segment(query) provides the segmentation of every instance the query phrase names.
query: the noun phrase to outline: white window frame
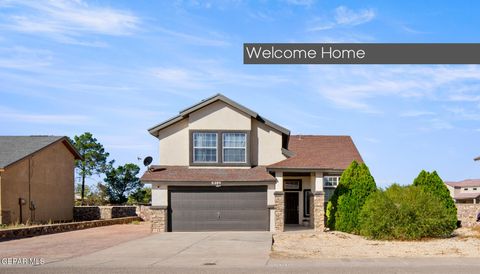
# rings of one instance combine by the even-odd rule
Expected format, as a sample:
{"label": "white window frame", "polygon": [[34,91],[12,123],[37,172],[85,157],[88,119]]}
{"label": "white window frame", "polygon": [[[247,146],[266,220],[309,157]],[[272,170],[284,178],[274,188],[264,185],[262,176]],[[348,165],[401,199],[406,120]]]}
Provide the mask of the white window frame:
{"label": "white window frame", "polygon": [[[232,164],[243,164],[247,163],[247,146],[248,148],[247,141],[247,133],[243,132],[223,132],[222,135],[222,161],[223,163]],[[240,134],[244,135],[245,141],[245,146],[243,147],[228,147],[224,146],[224,141],[226,133],[227,134]],[[225,149],[241,149],[243,148],[244,150],[244,161],[242,162],[238,161],[225,161]]]}
{"label": "white window frame", "polygon": [[[196,163],[194,164],[201,163],[206,163],[204,164],[213,163],[218,163],[218,146],[219,148],[218,139],[218,133],[214,132],[193,132],[192,137],[192,163]],[[195,145],[195,135],[198,134],[214,134],[215,136],[216,143],[215,150],[216,151],[215,158],[217,160],[213,161],[196,161],[195,153],[196,149],[213,149],[213,147],[205,147],[201,146],[197,147]]]}
{"label": "white window frame", "polygon": [[[324,176],[324,187],[337,187],[340,181],[340,176]],[[336,178],[336,184],[334,185],[327,184],[327,182],[329,182],[328,178]]]}

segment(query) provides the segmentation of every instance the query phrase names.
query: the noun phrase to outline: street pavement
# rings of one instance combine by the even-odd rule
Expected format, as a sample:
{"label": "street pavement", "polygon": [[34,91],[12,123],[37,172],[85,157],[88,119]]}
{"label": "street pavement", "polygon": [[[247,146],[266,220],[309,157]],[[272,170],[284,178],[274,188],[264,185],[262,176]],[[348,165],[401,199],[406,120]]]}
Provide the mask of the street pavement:
{"label": "street pavement", "polygon": [[[167,273],[337,273],[480,273],[480,258],[393,258],[371,259],[290,259],[270,257],[272,238],[270,232],[222,232],[145,234],[145,227],[114,227],[110,230],[127,236],[105,234],[105,229],[96,231],[88,230],[63,233],[7,242],[0,242],[0,258],[17,257],[29,257],[44,258],[45,264],[36,266],[14,265],[0,265],[0,273]],[[142,232],[137,236],[133,236],[135,228]],[[101,241],[99,236],[112,239]],[[41,243],[45,243],[45,248],[41,248]],[[78,251],[75,247],[83,249]],[[69,250],[66,246],[71,246]]]}

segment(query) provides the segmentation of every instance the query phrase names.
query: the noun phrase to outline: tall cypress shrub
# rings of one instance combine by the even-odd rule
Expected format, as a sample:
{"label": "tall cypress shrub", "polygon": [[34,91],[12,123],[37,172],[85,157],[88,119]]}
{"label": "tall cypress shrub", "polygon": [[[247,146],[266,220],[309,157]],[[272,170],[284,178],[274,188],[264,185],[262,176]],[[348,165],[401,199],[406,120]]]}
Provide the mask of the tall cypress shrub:
{"label": "tall cypress shrub", "polygon": [[349,167],[342,174],[339,184],[327,205],[327,226],[331,229],[333,229],[351,233],[358,233],[359,229],[359,214],[368,196],[377,190],[374,179],[365,163],[359,164],[354,160]]}
{"label": "tall cypress shrub", "polygon": [[453,228],[456,228],[457,220],[457,209],[448,189],[445,184],[436,171],[430,172],[432,173],[422,170],[414,181],[412,185],[422,188],[422,190],[431,194],[438,198],[442,204],[447,210],[449,214],[450,224]]}

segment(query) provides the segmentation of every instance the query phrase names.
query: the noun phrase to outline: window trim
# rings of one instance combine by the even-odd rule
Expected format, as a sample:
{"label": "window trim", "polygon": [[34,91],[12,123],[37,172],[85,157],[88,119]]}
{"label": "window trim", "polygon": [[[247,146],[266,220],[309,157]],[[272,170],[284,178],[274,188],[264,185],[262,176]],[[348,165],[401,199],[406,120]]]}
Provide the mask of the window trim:
{"label": "window trim", "polygon": [[[239,167],[244,167],[251,166],[251,134],[250,130],[219,130],[211,129],[213,130],[195,129],[189,129],[189,144],[188,142],[189,150],[189,166],[215,166],[222,167],[220,166]],[[217,133],[217,162],[193,162],[193,133]],[[246,163],[229,163],[231,162],[223,163],[223,133],[246,133]]]}
{"label": "window trim", "polygon": [[[222,135],[221,140],[223,141],[221,142],[222,148],[222,163],[227,164],[246,164],[247,162],[247,146],[248,141],[247,137],[247,133],[243,132],[223,132],[221,133]],[[244,134],[245,138],[245,146],[243,147],[225,147],[224,144],[224,139],[225,134]],[[245,157],[245,161],[241,162],[237,162],[225,161],[225,149],[244,149],[245,151],[244,153]]]}
{"label": "window trim", "polygon": [[[340,177],[342,176],[334,175],[326,175],[323,177],[324,181],[324,187],[331,188],[336,188],[338,185],[340,181]],[[329,177],[336,177],[337,179],[337,184],[335,185],[327,185],[326,182],[327,180],[325,179]]]}
{"label": "window trim", "polygon": [[[219,159],[219,152],[218,133],[216,132],[208,132],[210,131],[200,132],[196,131],[192,133],[192,144],[191,142],[192,150],[192,162],[196,164],[211,164],[218,163]],[[216,144],[215,148],[216,154],[215,153],[216,159],[215,161],[195,161],[195,149],[213,149],[213,147],[195,147],[193,135],[197,133],[198,135],[199,133],[208,134],[215,134],[216,140]]]}

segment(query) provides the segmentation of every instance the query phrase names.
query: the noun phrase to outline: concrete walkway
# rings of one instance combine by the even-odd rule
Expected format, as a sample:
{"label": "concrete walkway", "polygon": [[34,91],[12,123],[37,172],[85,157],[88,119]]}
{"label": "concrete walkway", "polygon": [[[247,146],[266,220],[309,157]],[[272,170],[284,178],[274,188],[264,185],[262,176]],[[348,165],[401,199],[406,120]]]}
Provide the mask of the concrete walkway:
{"label": "concrete walkway", "polygon": [[104,266],[113,267],[156,267],[160,266],[187,267],[215,266],[226,267],[264,266],[268,263],[272,238],[270,232],[221,232],[179,233],[161,233],[120,244],[94,253],[58,262],[48,263],[43,266],[68,267],[100,267]]}

